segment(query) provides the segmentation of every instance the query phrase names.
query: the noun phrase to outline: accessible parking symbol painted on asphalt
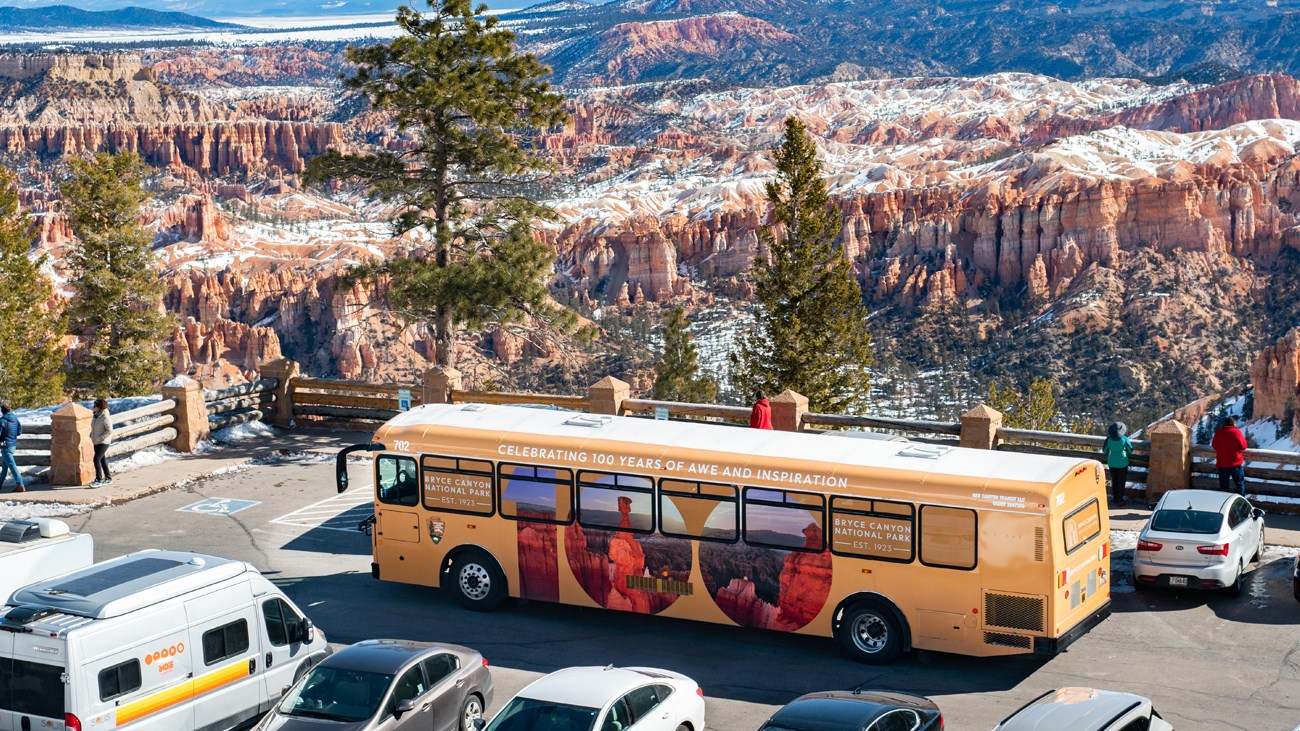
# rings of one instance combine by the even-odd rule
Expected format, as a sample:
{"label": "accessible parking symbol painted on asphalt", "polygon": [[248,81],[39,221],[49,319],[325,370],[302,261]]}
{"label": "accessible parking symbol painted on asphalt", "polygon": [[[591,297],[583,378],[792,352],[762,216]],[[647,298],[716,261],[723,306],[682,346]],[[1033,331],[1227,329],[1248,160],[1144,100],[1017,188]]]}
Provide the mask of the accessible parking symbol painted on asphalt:
{"label": "accessible parking symbol painted on asphalt", "polygon": [[259,504],[260,501],[243,500],[224,498],[208,498],[177,509],[178,512],[187,512],[210,515],[231,515]]}

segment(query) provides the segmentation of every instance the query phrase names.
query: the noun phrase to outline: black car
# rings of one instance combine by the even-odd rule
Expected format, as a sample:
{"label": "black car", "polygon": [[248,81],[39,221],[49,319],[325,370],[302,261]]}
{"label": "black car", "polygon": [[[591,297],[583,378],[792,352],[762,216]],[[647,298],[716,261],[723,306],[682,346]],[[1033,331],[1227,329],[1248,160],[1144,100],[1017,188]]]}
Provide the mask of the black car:
{"label": "black car", "polygon": [[1293,571],[1293,593],[1296,599],[1300,602],[1300,556],[1297,556]]}
{"label": "black car", "polygon": [[763,724],[760,731],[942,731],[945,722],[937,705],[927,698],[913,694],[893,691],[870,691],[856,690],[819,692],[801,696],[780,709]]}

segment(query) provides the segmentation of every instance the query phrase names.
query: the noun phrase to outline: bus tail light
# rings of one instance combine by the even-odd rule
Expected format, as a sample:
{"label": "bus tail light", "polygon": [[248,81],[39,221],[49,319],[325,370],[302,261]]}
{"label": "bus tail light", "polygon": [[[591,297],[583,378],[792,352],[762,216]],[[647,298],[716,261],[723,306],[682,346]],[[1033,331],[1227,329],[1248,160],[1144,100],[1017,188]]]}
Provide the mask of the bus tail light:
{"label": "bus tail light", "polygon": [[1157,552],[1162,549],[1162,545],[1163,544],[1144,540],[1139,540],[1136,551],[1146,551]]}
{"label": "bus tail light", "polygon": [[1229,548],[1228,544],[1215,544],[1217,545],[1201,546],[1197,547],[1198,552],[1205,555],[1213,555],[1224,556],[1228,555]]}
{"label": "bus tail light", "polygon": [[1068,570],[1064,570],[1058,573],[1058,578],[1057,589],[1065,587],[1068,581]]}
{"label": "bus tail light", "polygon": [[1109,551],[1109,541],[1104,541],[1101,545],[1099,559],[1103,559],[1107,558]]}
{"label": "bus tail light", "polygon": [[78,717],[73,714],[65,714],[65,731],[82,731],[82,725]]}

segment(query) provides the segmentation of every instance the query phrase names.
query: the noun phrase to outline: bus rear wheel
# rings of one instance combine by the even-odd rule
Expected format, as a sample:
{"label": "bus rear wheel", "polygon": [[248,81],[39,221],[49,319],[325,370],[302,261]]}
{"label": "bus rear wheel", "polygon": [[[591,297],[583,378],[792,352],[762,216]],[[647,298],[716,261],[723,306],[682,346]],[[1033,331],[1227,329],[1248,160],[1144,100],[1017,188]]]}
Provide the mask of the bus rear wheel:
{"label": "bus rear wheel", "polygon": [[904,641],[902,629],[889,610],[868,604],[855,606],[846,610],[836,634],[845,651],[856,660],[870,664],[889,664],[901,655]]}
{"label": "bus rear wheel", "polygon": [[453,561],[447,586],[460,604],[465,607],[477,611],[491,611],[499,607],[505,598],[505,578],[494,561],[477,551],[463,553]]}

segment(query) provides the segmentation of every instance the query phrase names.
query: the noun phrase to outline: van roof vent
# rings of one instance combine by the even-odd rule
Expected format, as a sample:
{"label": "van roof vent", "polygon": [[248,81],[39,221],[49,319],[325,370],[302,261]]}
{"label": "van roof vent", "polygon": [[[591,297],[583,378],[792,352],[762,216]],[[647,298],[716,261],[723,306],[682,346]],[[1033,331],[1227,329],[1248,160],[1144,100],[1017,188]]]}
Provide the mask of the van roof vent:
{"label": "van roof vent", "polygon": [[0,529],[0,542],[13,543],[23,543],[35,540],[41,537],[40,525],[34,521],[22,520],[7,521]]}
{"label": "van roof vent", "polygon": [[4,620],[9,623],[21,625],[29,624],[58,613],[57,609],[42,605],[24,604],[9,610],[4,616]]}
{"label": "van roof vent", "polygon": [[613,416],[596,414],[579,414],[566,419],[563,424],[568,425],[592,428],[601,428],[613,422]]}
{"label": "van roof vent", "polygon": [[909,446],[899,451],[897,456],[931,459],[936,459],[948,453],[952,448],[947,446],[926,444],[910,444]]}

